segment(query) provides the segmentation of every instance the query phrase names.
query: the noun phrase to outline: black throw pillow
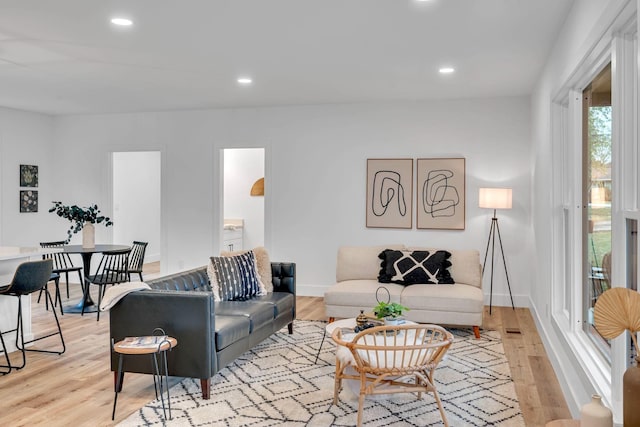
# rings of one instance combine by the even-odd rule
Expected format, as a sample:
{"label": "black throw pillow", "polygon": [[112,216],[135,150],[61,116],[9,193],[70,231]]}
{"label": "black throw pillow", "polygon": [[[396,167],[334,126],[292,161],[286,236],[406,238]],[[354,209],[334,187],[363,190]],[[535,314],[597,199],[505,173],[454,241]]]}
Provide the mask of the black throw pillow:
{"label": "black throw pillow", "polygon": [[431,253],[428,251],[404,251],[387,249],[378,255],[382,261],[380,273],[377,280],[381,283],[395,283],[404,285],[419,284],[451,284],[455,283],[448,269],[451,265],[449,259],[451,255],[448,251],[440,250]]}

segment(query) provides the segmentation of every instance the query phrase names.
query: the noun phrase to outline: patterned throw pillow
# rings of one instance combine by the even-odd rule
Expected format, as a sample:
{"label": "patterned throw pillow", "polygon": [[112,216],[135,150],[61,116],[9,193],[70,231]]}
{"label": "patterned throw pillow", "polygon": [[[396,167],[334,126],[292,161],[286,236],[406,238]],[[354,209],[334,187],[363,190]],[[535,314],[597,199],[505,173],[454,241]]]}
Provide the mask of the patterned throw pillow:
{"label": "patterned throw pillow", "polygon": [[[267,293],[273,292],[273,283],[271,265],[270,259],[266,248],[262,247],[256,247],[250,251],[252,251],[256,260],[256,268],[259,278]],[[244,250],[240,251],[221,251],[219,256],[233,256],[249,252],[249,250]]]}
{"label": "patterned throw pillow", "polygon": [[256,269],[256,264],[255,257],[252,251],[234,256],[226,257],[211,257],[207,270],[210,280],[215,301],[229,301],[238,300],[242,301],[257,296],[266,294],[265,290],[260,281]]}
{"label": "patterned throw pillow", "polygon": [[431,253],[428,251],[404,251],[388,249],[379,254],[379,258],[382,260],[380,273],[377,280],[382,283],[396,283],[404,285],[417,284],[451,284],[455,283],[448,269],[451,265],[449,259],[451,255],[449,252],[441,250],[435,251]]}

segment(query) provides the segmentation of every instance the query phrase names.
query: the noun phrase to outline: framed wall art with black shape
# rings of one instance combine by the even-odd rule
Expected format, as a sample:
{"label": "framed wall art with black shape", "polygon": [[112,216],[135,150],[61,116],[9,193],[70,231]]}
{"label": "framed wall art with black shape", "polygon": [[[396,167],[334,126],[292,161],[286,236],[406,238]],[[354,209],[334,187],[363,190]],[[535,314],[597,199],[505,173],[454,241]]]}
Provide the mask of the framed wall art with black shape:
{"label": "framed wall art with black shape", "polygon": [[372,228],[412,228],[413,163],[413,159],[402,158],[398,159],[367,159],[366,212],[366,226]]}
{"label": "framed wall art with black shape", "polygon": [[465,230],[465,158],[424,158],[417,160],[417,229],[442,229]]}

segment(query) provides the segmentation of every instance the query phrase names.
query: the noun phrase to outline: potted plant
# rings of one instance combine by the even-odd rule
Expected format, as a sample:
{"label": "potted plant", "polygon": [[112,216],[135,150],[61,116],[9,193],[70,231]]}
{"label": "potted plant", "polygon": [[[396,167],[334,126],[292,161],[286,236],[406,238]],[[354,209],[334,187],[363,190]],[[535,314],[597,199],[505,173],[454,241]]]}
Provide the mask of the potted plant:
{"label": "potted plant", "polygon": [[59,201],[53,201],[53,207],[49,209],[49,212],[55,212],[58,216],[68,220],[72,223],[70,227],[67,231],[68,237],[65,243],[68,243],[74,234],[83,230],[83,247],[94,247],[95,243],[95,235],[94,224],[104,223],[105,226],[111,226],[113,223],[110,218],[102,215],[100,210],[96,204],[83,208],[76,205],[64,205]]}
{"label": "potted plant", "polygon": [[404,312],[410,309],[398,303],[394,302],[390,302],[380,301],[373,309],[374,313],[378,319],[385,319],[385,324],[399,324],[403,320],[401,317]]}

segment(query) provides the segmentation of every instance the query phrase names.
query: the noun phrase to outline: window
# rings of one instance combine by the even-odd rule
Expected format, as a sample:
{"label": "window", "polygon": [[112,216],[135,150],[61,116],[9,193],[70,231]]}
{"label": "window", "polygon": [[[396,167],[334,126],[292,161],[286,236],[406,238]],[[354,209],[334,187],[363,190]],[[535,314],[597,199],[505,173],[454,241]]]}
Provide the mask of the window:
{"label": "window", "polygon": [[612,166],[612,138],[611,63],[608,63],[583,91],[582,138],[583,142],[582,195],[583,205],[582,224],[583,236],[582,240],[583,266],[583,320],[584,331],[606,358],[610,361],[610,343],[599,335],[594,327],[593,308],[599,296],[611,286],[610,278],[612,250]]}

